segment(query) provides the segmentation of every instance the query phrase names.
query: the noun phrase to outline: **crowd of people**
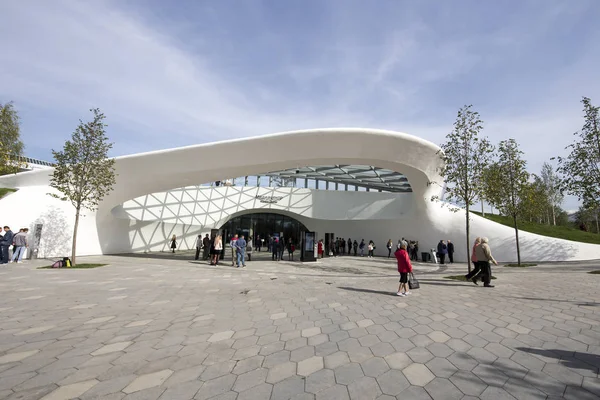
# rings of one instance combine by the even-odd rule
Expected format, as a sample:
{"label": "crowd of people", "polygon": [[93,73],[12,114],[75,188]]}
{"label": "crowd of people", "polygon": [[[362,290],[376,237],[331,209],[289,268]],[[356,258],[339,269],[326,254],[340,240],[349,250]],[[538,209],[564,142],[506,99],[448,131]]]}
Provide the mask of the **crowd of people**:
{"label": "crowd of people", "polygon": [[[22,263],[23,258],[28,247],[29,247],[28,238],[28,228],[21,228],[17,234],[13,233],[9,226],[4,226],[0,236],[0,265],[4,265],[10,263]],[[12,249],[12,255],[10,254]]]}

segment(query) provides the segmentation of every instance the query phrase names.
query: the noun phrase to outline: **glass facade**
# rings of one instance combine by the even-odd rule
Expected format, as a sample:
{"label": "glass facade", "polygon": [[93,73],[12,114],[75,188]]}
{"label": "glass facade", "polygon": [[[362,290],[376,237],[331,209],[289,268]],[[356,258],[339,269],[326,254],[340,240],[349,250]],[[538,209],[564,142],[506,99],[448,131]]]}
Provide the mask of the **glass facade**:
{"label": "glass facade", "polygon": [[269,213],[255,213],[239,216],[231,219],[220,228],[228,243],[230,239],[234,234],[243,235],[247,238],[252,236],[253,242],[253,246],[257,245],[257,238],[265,239],[265,245],[269,236],[280,237],[282,232],[286,242],[291,238],[293,243],[297,246],[302,238],[301,234],[307,230],[303,224],[291,217],[279,214]]}

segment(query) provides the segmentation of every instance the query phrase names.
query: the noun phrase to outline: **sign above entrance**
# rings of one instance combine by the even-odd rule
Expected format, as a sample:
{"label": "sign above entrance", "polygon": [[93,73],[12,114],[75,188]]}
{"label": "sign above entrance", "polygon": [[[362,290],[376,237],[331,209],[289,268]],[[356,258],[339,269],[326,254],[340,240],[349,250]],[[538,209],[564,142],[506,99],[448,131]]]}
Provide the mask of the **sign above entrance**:
{"label": "sign above entrance", "polygon": [[276,203],[285,197],[286,196],[272,196],[260,195],[256,195],[258,196],[254,197],[262,203],[272,204]]}

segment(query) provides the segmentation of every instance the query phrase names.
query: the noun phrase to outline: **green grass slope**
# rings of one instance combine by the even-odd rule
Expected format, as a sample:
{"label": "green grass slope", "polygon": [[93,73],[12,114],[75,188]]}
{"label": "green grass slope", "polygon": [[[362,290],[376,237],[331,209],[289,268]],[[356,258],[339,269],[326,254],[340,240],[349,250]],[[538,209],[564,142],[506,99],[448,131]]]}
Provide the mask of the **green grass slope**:
{"label": "green grass slope", "polygon": [[[530,222],[518,222],[519,231],[520,230],[545,236],[568,240],[596,244],[600,244],[600,235],[593,233],[581,231],[581,230],[564,226],[556,226],[541,224]],[[512,218],[493,214],[486,214],[484,218],[508,226],[512,228]],[[481,216],[480,212],[474,212],[474,214]]]}
{"label": "green grass slope", "polygon": [[17,189],[1,188],[0,189],[0,199],[9,193],[17,191],[15,190]]}

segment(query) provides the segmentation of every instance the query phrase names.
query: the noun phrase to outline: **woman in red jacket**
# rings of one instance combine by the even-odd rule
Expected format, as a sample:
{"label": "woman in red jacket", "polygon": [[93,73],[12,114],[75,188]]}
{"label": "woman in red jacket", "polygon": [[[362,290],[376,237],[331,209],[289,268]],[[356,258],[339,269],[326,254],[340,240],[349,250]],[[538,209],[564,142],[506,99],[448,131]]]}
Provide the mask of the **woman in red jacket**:
{"label": "woman in red jacket", "polygon": [[402,244],[400,248],[395,252],[395,256],[397,260],[398,267],[398,271],[400,274],[400,282],[398,290],[397,295],[403,297],[412,293],[408,289],[408,274],[412,272],[412,266],[406,249],[406,245]]}

